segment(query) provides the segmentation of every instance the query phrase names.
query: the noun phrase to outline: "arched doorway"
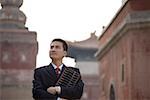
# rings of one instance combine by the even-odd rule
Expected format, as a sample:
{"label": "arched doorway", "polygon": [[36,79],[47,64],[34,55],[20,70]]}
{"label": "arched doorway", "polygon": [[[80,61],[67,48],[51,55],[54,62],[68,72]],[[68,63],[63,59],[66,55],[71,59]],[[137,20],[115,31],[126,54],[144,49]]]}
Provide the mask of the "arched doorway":
{"label": "arched doorway", "polygon": [[115,86],[111,85],[110,90],[109,100],[115,100],[115,92],[114,87]]}

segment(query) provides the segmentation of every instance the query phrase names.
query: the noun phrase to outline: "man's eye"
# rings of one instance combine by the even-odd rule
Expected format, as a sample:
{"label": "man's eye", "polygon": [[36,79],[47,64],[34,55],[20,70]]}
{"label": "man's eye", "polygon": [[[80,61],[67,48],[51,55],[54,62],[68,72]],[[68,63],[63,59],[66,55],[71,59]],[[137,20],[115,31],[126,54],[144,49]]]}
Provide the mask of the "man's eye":
{"label": "man's eye", "polygon": [[53,46],[50,47],[51,49],[55,47]]}
{"label": "man's eye", "polygon": [[58,46],[56,46],[56,48],[61,48]]}

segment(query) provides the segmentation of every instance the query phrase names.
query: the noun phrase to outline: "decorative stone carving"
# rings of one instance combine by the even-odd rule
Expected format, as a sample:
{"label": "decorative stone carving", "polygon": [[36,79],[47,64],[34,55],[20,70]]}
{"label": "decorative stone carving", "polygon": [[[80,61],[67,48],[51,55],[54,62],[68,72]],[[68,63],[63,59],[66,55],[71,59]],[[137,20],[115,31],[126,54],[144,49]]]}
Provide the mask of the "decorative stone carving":
{"label": "decorative stone carving", "polygon": [[2,0],[0,1],[2,8],[0,11],[0,29],[8,28],[11,29],[15,29],[13,28],[20,29],[25,29],[25,26],[26,18],[25,14],[21,11],[19,9],[21,6],[23,2],[23,0]]}

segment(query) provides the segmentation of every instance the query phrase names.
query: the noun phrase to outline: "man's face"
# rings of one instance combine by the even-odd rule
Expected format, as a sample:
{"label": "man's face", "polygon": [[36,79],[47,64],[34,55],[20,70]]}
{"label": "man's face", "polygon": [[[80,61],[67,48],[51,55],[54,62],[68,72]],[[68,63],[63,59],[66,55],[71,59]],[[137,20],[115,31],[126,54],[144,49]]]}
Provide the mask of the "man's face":
{"label": "man's face", "polygon": [[64,44],[58,41],[55,41],[51,43],[50,48],[49,54],[51,59],[54,60],[62,60],[63,57],[66,56],[66,51],[64,51],[63,45]]}

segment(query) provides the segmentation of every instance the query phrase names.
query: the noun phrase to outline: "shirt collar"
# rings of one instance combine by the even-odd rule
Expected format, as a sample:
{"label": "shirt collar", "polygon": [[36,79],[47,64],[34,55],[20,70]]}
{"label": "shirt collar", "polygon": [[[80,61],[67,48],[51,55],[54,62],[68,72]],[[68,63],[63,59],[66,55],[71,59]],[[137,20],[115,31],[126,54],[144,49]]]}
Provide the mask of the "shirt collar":
{"label": "shirt collar", "polygon": [[[55,70],[57,67],[57,66],[53,63],[51,63]],[[63,62],[59,67],[60,70],[62,70],[63,64]]]}

